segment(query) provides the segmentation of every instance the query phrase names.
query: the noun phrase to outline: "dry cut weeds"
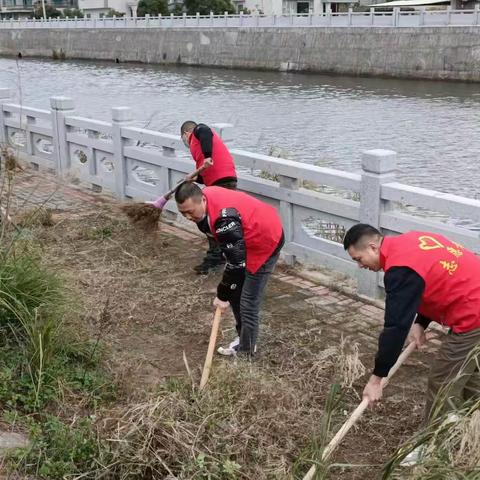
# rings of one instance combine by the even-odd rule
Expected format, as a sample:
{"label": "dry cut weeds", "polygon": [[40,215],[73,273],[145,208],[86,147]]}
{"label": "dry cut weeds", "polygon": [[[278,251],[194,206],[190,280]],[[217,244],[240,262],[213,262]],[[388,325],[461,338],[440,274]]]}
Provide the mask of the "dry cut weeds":
{"label": "dry cut weeds", "polygon": [[[105,468],[102,473],[110,478],[160,478],[191,479],[196,478],[229,479],[286,479],[305,470],[310,458],[320,452],[319,426],[325,414],[325,406],[312,400],[317,390],[325,390],[325,377],[306,377],[300,372],[291,372],[290,378],[296,375],[300,382],[292,382],[260,367],[254,363],[239,360],[230,362],[217,363],[207,389],[201,393],[195,388],[195,379],[171,381],[160,387],[160,391],[146,400],[131,404],[127,409],[114,411],[104,422],[105,432],[111,443],[111,457],[102,461]],[[352,384],[365,369],[358,359],[356,345],[349,349],[344,339],[330,356],[322,359],[322,368],[335,378],[346,370],[351,376],[345,381]],[[327,414],[338,421],[338,412],[332,408]],[[326,439],[329,432],[322,432],[321,436]]]}
{"label": "dry cut weeds", "polygon": [[124,411],[113,412],[105,423],[112,448],[110,459],[102,462],[105,466],[104,474],[111,478],[165,478],[169,476],[180,479],[203,478],[285,479],[290,477],[292,470],[301,466],[303,462],[296,466],[296,460],[305,456],[301,448],[317,437],[318,424],[324,413],[322,405],[313,403],[310,390],[300,390],[298,386],[266,372],[247,362],[218,364],[207,390],[201,394],[186,381],[168,382],[158,394],[145,401],[131,405]]}
{"label": "dry cut weeds", "polygon": [[129,219],[134,226],[148,232],[152,232],[158,230],[158,224],[162,211],[152,205],[144,203],[126,203],[121,206],[121,210]]}

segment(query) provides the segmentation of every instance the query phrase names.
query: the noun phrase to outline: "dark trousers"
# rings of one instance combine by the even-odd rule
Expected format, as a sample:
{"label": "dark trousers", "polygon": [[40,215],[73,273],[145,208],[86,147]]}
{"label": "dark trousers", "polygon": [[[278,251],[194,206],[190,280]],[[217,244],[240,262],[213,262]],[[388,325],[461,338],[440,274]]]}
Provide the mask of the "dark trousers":
{"label": "dark trousers", "polygon": [[465,400],[480,398],[480,374],[478,362],[480,358],[472,358],[466,361],[472,351],[480,345],[480,327],[467,333],[455,333],[451,331],[446,335],[436,356],[433,360],[428,381],[427,398],[424,424],[428,420],[437,394],[442,390],[445,400],[442,410],[454,409],[460,407]]}
{"label": "dark trousers", "polygon": [[[223,259],[221,250],[219,245],[211,234],[207,234],[207,237],[209,245],[204,261],[212,264],[223,263]],[[233,180],[225,181],[220,180],[214,185],[232,190],[236,190],[237,185],[237,181]]]}
{"label": "dark trousers", "polygon": [[236,329],[240,338],[239,353],[254,355],[257,339],[259,327],[259,312],[264,293],[268,280],[274,269],[279,257],[279,251],[266,261],[255,274],[246,272],[241,294],[238,299],[230,302],[236,322]]}

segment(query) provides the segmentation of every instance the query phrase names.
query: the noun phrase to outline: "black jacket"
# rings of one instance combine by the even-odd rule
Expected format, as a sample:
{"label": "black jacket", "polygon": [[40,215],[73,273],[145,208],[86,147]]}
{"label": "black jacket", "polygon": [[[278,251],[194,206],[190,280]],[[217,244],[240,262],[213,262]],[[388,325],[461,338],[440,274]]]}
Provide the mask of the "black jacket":
{"label": "black jacket", "polygon": [[396,361],[401,352],[413,322],[418,323],[427,328],[431,320],[417,313],[425,287],[424,280],[414,271],[407,267],[394,267],[385,272],[384,281],[386,294],[384,327],[379,337],[377,354],[375,360],[374,374],[380,377],[386,377],[389,371]]}

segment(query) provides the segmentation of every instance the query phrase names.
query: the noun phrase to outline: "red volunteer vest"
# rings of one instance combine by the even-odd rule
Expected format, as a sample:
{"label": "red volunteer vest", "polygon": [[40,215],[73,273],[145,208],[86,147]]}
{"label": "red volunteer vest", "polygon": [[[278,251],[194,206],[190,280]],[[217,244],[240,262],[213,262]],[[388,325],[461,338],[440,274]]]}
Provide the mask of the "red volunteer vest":
{"label": "red volunteer vest", "polygon": [[[212,144],[212,157],[213,165],[209,167],[201,174],[206,186],[212,186],[217,180],[228,177],[237,177],[233,159],[228,149],[218,135],[212,130],[213,135]],[[190,151],[192,156],[195,161],[197,170],[203,165],[205,158],[201,148],[200,141],[192,134],[190,137]]]}
{"label": "red volunteer vest", "polygon": [[216,238],[214,226],[221,213],[222,209],[229,208],[235,208],[240,214],[246,248],[246,267],[247,271],[254,274],[267,261],[279,244],[283,231],[280,218],[275,208],[242,192],[234,191],[219,187],[204,187],[202,192],[207,201],[207,210],[210,229]]}
{"label": "red volunteer vest", "polygon": [[398,266],[409,267],[422,277],[425,283],[425,289],[418,312],[435,321],[449,327],[456,333],[464,333],[480,327],[480,259],[472,252],[440,235],[427,232],[412,231],[395,237],[387,237],[383,239],[380,252],[380,257],[382,268],[386,273],[390,268]]}

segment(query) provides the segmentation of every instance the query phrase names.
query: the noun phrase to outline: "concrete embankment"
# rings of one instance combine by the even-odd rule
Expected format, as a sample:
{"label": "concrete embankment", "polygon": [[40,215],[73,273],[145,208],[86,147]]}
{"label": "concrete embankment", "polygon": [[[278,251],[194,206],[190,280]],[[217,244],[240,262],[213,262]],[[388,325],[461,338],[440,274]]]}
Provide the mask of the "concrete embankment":
{"label": "concrete embankment", "polygon": [[334,28],[294,27],[288,28],[194,28],[102,29],[0,29],[0,55],[21,55],[25,57],[48,57],[167,64],[177,64],[291,71],[305,71],[340,74],[480,81],[480,27],[428,27],[382,28],[376,27]]}

